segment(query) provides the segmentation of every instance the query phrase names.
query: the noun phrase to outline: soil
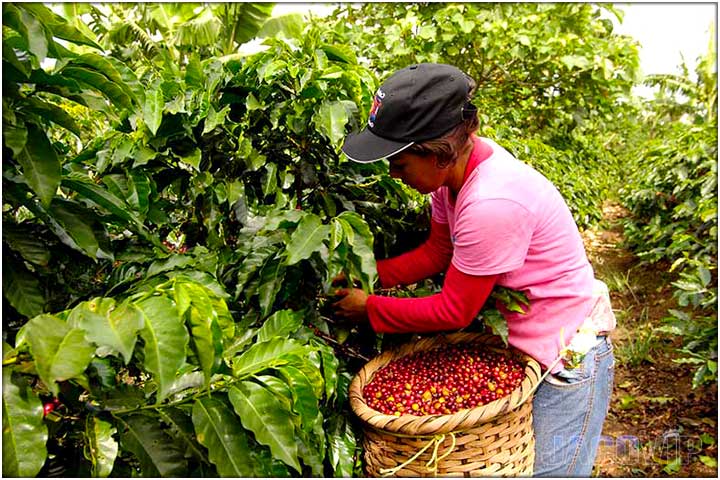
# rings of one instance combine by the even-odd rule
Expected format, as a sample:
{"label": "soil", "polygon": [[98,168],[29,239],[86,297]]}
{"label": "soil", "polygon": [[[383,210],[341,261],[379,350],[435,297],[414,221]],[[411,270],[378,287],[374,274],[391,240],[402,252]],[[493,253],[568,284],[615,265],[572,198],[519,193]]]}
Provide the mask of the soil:
{"label": "soil", "polygon": [[[681,346],[680,338],[652,331],[662,325],[669,309],[678,307],[672,295],[671,276],[666,265],[644,265],[623,247],[622,220],[627,214],[619,205],[609,202],[604,205],[604,219],[601,227],[583,232],[587,252],[597,276],[608,284],[619,327],[611,333],[616,359],[614,389],[593,473],[597,477],[704,477],[717,478],[718,439],[717,384],[692,389],[693,366],[672,361],[679,357],[676,349]],[[630,348],[649,345],[648,350]]]}

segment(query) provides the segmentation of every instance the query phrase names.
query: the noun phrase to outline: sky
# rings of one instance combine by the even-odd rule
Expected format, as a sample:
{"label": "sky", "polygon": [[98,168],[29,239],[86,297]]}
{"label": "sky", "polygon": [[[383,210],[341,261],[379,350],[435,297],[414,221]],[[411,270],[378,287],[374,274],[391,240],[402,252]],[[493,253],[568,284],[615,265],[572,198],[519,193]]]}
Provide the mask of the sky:
{"label": "sky", "polygon": [[[644,3],[616,4],[625,14],[622,24],[616,25],[616,32],[629,35],[640,42],[640,50],[641,68],[644,74],[671,73],[680,73],[679,66],[684,59],[692,73],[699,57],[706,53],[711,36],[711,25],[717,26],[717,7],[715,3]],[[713,40],[717,49],[716,27],[713,31]]]}
{"label": "sky", "polygon": [[[641,67],[643,74],[670,73],[680,73],[679,67],[683,57],[691,72],[693,73],[697,58],[706,52],[710,38],[710,24],[716,25],[717,19],[716,3],[705,2],[691,3],[615,3],[625,14],[622,24],[616,24],[616,32],[629,35],[639,41]],[[275,6],[274,15],[280,15],[288,13],[303,13],[311,10],[317,15],[326,14],[333,10],[332,4],[328,3],[280,3]],[[716,39],[716,32],[712,37]]]}

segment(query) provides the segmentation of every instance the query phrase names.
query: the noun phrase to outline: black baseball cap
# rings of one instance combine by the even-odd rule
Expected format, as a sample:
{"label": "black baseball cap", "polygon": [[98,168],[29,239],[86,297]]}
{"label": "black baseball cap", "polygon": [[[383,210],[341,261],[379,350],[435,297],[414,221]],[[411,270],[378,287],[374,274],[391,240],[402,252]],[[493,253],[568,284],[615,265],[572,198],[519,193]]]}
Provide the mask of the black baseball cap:
{"label": "black baseball cap", "polygon": [[341,149],[351,160],[361,163],[369,163],[389,157],[404,150],[414,144],[440,137],[462,122],[470,111],[475,112],[475,107],[469,103],[468,95],[470,90],[469,77],[456,67],[444,64],[422,63],[408,66],[391,75],[379,88],[374,98],[369,117],[367,127],[358,133],[348,135]]}

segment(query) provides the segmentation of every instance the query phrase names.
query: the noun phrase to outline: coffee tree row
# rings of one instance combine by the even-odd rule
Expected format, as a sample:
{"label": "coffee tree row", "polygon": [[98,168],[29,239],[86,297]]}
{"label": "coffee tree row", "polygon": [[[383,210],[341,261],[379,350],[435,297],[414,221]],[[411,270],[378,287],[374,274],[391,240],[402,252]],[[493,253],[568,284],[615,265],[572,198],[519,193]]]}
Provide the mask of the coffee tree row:
{"label": "coffee tree row", "polygon": [[701,57],[696,70],[697,81],[690,80],[686,67],[683,74],[654,76],[647,80],[647,84],[658,88],[658,99],[643,107],[645,121],[628,129],[627,163],[630,174],[622,198],[633,215],[624,223],[629,245],[644,262],[664,264],[675,279],[672,284],[679,308],[670,310],[660,331],[683,337],[677,361],[694,365],[693,386],[717,381],[717,103],[716,53],[711,39],[707,53]]}
{"label": "coffee tree row", "polygon": [[[276,41],[274,51],[249,61],[190,58],[186,65],[169,64],[161,52],[149,62],[166,68],[133,69],[111,56],[102,55],[95,41],[41,5],[5,5],[5,65],[14,75],[5,75],[4,158],[4,257],[13,266],[4,270],[4,294],[16,317],[8,320],[4,348],[4,474],[25,476],[55,474],[145,476],[202,474],[212,476],[352,475],[356,442],[343,411],[349,374],[340,367],[335,353],[305,324],[311,321],[329,333],[317,310],[317,298],[341,270],[370,290],[374,281],[373,235],[350,199],[374,176],[341,172],[335,147],[349,117],[348,106],[375,89],[374,77],[317,35],[308,35],[305,46]],[[75,108],[88,126],[110,121],[111,126],[90,142],[67,111]],[[335,162],[337,190],[317,189],[332,167],[325,162]],[[71,51],[58,46],[57,37],[95,49]],[[59,406],[43,420],[42,403],[59,396]],[[51,74],[39,67],[47,54],[57,61]],[[393,200],[401,190],[392,185],[381,197]],[[43,30],[46,48],[36,42],[37,29]],[[76,152],[75,140],[59,126],[86,143]],[[365,209],[378,208],[369,196]]]}

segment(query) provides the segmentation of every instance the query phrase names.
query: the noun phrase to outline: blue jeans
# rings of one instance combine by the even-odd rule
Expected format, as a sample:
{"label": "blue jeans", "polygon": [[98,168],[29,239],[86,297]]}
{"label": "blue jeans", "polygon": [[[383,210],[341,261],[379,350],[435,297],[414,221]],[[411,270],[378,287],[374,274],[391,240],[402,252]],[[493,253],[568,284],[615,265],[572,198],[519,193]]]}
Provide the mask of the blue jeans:
{"label": "blue jeans", "polygon": [[608,337],[598,337],[599,343],[587,353],[582,362],[575,370],[564,369],[547,377],[536,391],[533,401],[533,427],[535,435],[535,451],[534,476],[543,477],[589,477],[594,463],[603,425],[609,406],[613,384],[614,370],[613,346]]}

